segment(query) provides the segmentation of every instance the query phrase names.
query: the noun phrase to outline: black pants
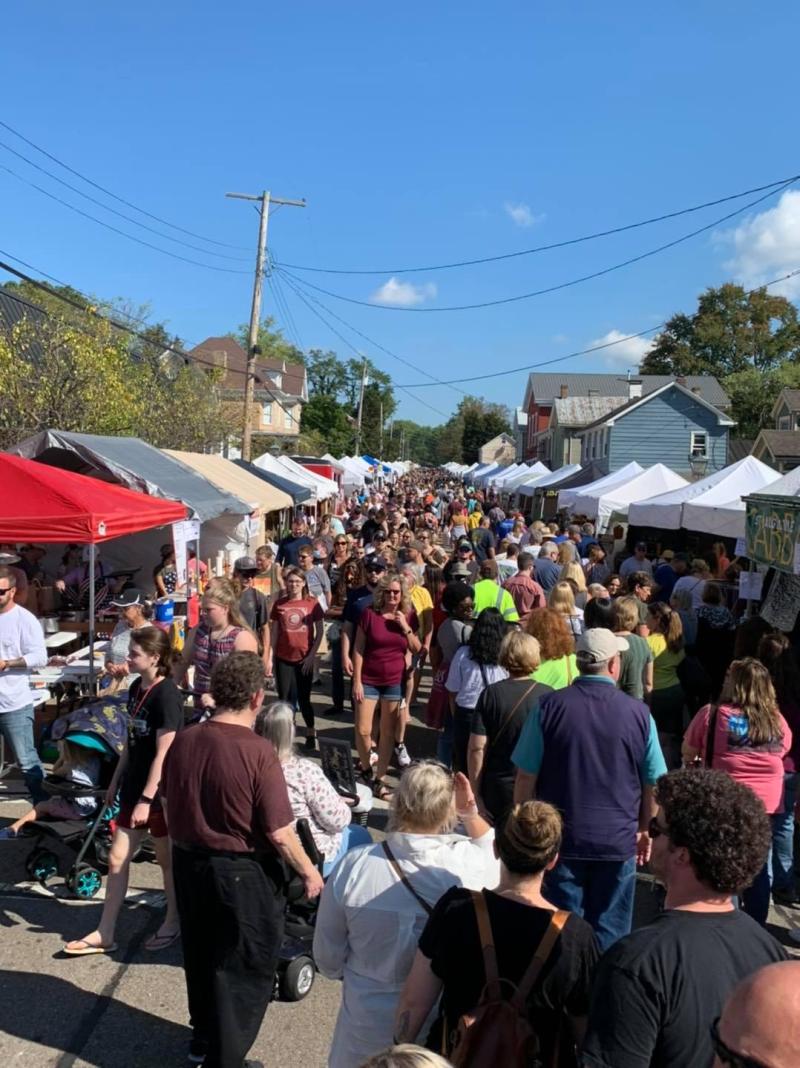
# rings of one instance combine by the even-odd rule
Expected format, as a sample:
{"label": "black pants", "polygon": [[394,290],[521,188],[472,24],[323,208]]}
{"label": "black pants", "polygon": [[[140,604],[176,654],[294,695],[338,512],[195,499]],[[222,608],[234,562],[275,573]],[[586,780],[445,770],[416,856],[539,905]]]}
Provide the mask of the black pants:
{"label": "black pants", "polygon": [[456,705],[453,720],[453,761],[452,766],[454,771],[468,774],[467,757],[468,745],[472,719],[475,709],[469,709]]}
{"label": "black pants", "polygon": [[345,682],[342,658],[342,646],[341,637],[337,640],[333,641],[329,639],[331,654],[331,679],[333,707],[340,711],[344,711],[345,701]]}
{"label": "black pants", "polygon": [[195,1037],[209,1043],[204,1068],[242,1068],[244,1058],[256,1038],[271,997],[279,948],[283,937],[284,909],[283,883],[278,862],[272,875],[251,855],[211,854],[173,847],[173,868],[182,939],[190,1018]]}
{"label": "black pants", "polygon": [[311,701],[311,691],[313,680],[313,672],[303,673],[301,662],[294,663],[282,660],[275,657],[275,671],[276,685],[279,698],[299,707],[305,724],[308,730],[314,731],[315,721],[314,713]]}

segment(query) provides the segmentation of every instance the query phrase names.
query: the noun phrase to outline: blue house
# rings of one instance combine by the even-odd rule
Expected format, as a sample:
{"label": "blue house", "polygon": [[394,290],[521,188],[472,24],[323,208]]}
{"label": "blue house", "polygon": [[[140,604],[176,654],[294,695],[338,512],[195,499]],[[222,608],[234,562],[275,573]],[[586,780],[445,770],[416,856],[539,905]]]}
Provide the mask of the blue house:
{"label": "blue house", "polygon": [[729,431],[736,423],[727,414],[706,400],[695,390],[676,380],[668,382],[659,388],[642,396],[640,386],[635,380],[630,383],[632,396],[627,403],[583,428],[579,433],[581,441],[581,464],[598,463],[608,474],[635,460],[644,467],[661,462],[683,476],[711,473],[727,465]]}

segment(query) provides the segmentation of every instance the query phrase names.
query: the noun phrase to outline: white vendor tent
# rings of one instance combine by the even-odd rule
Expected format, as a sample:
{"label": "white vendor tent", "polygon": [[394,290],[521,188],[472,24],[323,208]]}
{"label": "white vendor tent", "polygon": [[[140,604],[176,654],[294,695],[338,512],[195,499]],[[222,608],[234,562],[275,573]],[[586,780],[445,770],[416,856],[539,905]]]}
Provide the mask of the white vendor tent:
{"label": "white vendor tent", "polygon": [[588,484],[560,491],[558,497],[558,509],[574,510],[574,503],[579,494],[587,494],[624,483],[642,472],[644,468],[636,462],[632,461],[619,470],[603,476]]}
{"label": "white vendor tent", "polygon": [[631,502],[649,497],[688,485],[687,481],[663,464],[655,464],[628,480],[597,490],[590,491],[585,490],[576,497],[572,507],[574,512],[584,514],[596,520],[598,532],[605,531],[612,516],[626,517]]}
{"label": "white vendor tent", "polygon": [[523,470],[528,470],[527,465],[515,463],[499,471],[492,477],[492,481],[497,488],[501,488],[505,487],[508,481],[512,479]]}
{"label": "white vendor tent", "polygon": [[713,489],[717,500],[728,501],[761,489],[776,478],[776,473],[766,465],[752,456],[747,456],[731,465],[713,473],[698,481],[690,483],[678,489],[649,499],[634,501],[629,507],[628,520],[631,525],[644,526],[664,530],[676,530],[687,525],[684,519],[684,513],[690,502],[700,504]]}
{"label": "white vendor tent", "polygon": [[273,457],[270,453],[266,453],[252,461],[255,466],[267,471],[290,478],[294,481],[310,488],[313,493],[313,500],[317,502],[338,496],[338,487],[335,482],[314,473],[286,456]]}
{"label": "white vendor tent", "polygon": [[746,509],[742,497],[757,492],[772,492],[769,486],[777,483],[777,473],[772,469],[750,456],[745,459],[751,461],[751,466],[747,471],[747,479],[743,476],[732,480],[724,480],[683,505],[682,524],[685,529],[721,537],[740,538],[745,537]]}
{"label": "white vendor tent", "polygon": [[581,463],[565,465],[555,471],[522,480],[515,485],[515,491],[520,497],[532,495],[536,490],[557,483],[581,470]]}

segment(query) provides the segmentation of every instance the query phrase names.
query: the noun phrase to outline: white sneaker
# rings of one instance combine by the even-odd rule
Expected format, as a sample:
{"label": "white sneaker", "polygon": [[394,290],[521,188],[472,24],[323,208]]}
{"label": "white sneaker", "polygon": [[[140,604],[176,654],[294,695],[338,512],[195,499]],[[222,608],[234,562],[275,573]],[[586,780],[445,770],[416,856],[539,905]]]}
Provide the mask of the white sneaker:
{"label": "white sneaker", "polygon": [[371,768],[377,766],[379,758],[378,752],[376,748],[371,748],[369,752],[369,764]]}
{"label": "white sneaker", "polygon": [[397,767],[402,768],[408,767],[412,761],[407,749],[404,743],[398,743],[394,748],[394,754]]}

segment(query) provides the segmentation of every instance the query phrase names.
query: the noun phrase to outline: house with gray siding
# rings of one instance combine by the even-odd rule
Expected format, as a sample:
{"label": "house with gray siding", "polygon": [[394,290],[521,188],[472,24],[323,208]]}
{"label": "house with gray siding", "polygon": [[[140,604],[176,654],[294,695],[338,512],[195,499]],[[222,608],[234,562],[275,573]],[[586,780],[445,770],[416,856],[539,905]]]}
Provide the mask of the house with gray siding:
{"label": "house with gray siding", "polygon": [[633,460],[645,467],[662,462],[680,475],[689,476],[695,471],[706,475],[727,465],[729,431],[736,424],[726,413],[713,405],[694,389],[673,380],[647,394],[632,397],[627,403],[583,428],[579,433],[581,441],[581,463],[599,463],[605,473],[611,473]]}

